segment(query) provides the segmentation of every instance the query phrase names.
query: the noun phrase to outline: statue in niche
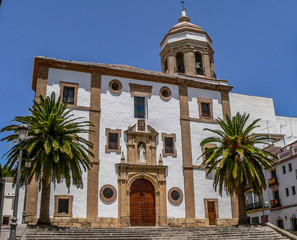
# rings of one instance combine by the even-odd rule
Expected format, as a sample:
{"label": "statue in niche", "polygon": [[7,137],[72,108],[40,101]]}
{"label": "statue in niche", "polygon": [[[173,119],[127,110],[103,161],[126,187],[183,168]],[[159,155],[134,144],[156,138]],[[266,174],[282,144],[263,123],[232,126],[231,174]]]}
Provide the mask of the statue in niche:
{"label": "statue in niche", "polygon": [[144,163],[146,162],[145,155],[145,147],[144,149],[143,145],[142,143],[138,149],[138,161]]}

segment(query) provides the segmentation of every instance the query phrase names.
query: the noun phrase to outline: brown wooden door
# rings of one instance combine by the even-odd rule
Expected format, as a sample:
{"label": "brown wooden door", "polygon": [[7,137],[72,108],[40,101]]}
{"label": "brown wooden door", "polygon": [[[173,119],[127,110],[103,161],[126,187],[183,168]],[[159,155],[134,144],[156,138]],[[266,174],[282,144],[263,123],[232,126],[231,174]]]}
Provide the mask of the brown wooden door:
{"label": "brown wooden door", "polygon": [[156,222],[155,211],[155,199],[154,188],[152,184],[148,181],[144,179],[138,179],[133,182],[131,186],[130,197],[130,225],[133,226],[155,226]]}
{"label": "brown wooden door", "polygon": [[215,206],[215,202],[208,202],[208,211],[209,225],[215,225],[216,223],[216,217]]}

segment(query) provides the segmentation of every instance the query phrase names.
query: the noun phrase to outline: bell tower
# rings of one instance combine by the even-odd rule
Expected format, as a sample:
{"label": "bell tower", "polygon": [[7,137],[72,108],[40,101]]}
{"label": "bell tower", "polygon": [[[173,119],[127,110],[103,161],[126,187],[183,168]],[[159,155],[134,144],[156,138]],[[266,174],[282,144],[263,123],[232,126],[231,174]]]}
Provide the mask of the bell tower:
{"label": "bell tower", "polygon": [[178,24],[172,27],[164,37],[160,44],[161,48],[160,56],[161,58],[162,72],[172,74],[183,74],[193,76],[202,76],[210,78],[216,78],[213,56],[214,52],[212,48],[212,41],[208,34],[200,27],[190,22],[190,18],[186,14],[186,9],[183,7],[181,16],[178,20]]}

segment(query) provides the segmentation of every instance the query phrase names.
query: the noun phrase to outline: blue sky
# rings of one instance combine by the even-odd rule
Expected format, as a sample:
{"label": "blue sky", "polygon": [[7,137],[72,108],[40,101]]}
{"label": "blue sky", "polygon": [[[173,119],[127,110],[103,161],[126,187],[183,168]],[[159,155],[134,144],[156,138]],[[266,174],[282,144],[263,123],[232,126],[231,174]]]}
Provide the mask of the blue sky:
{"label": "blue sky", "polygon": [[[125,64],[146,69],[160,71],[160,43],[163,37],[172,26],[176,24],[181,12],[180,0],[90,0],[84,1],[62,0],[3,0],[0,10],[0,77],[1,81],[0,96],[0,128],[10,123],[14,116],[29,114],[28,109],[31,105],[34,95],[31,85],[33,58],[36,55],[72,60],[104,63]],[[247,1],[229,0],[186,0],[187,15],[191,18],[192,22],[202,27],[212,37],[215,54],[215,65],[218,78],[229,80],[229,84],[235,87],[233,92],[260,96],[273,97],[276,111],[279,115],[297,117],[297,26],[297,0],[251,0]],[[4,153],[3,147],[7,144],[0,143],[0,156]]]}

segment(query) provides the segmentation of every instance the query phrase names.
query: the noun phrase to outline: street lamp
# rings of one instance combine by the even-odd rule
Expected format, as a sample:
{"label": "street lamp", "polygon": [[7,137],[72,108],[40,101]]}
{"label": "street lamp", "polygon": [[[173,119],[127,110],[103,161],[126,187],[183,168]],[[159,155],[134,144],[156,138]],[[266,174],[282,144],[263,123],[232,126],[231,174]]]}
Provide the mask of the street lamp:
{"label": "street lamp", "polygon": [[25,191],[24,200],[22,216],[22,224],[23,224],[27,223],[25,222],[26,212],[26,204],[27,194],[27,190],[28,180],[29,170],[31,167],[31,160],[29,154],[27,150],[24,150],[23,153],[24,153],[23,156],[23,160],[25,160],[26,175],[25,186]]}
{"label": "street lamp", "polygon": [[18,224],[17,223],[17,215],[18,205],[19,191],[20,181],[21,167],[22,161],[23,147],[28,135],[28,131],[29,129],[27,125],[25,124],[21,124],[18,128],[19,133],[18,138],[18,139],[20,142],[19,160],[18,164],[16,181],[15,190],[15,198],[14,203],[13,216],[11,219],[11,227],[9,240],[15,240],[16,238],[16,228]]}

